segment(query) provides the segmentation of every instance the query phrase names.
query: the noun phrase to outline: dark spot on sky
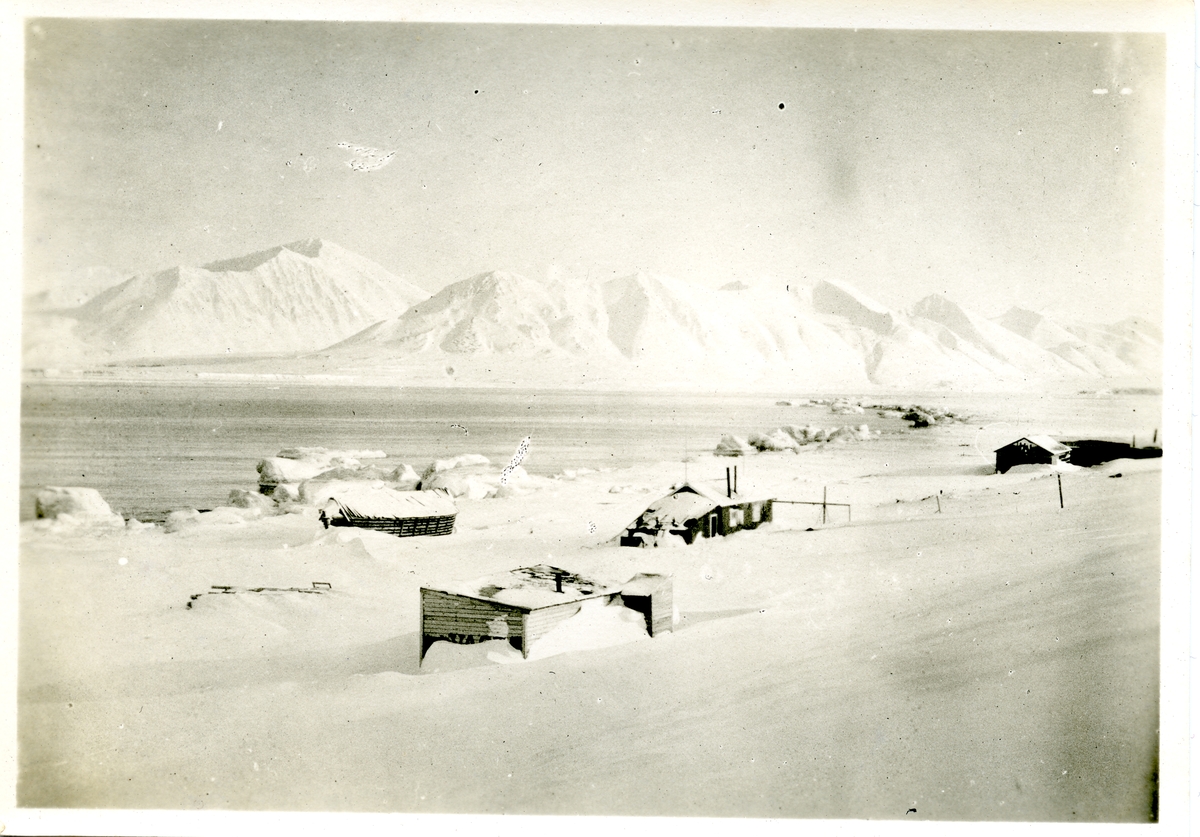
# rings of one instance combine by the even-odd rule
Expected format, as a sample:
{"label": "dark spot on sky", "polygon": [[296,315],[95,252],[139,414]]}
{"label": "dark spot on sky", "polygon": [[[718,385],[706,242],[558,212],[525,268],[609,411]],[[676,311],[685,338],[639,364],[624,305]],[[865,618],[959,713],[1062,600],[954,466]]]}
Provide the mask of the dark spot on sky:
{"label": "dark spot on sky", "polygon": [[779,107],[780,110],[783,110],[785,108],[785,104],[781,102],[778,107]]}
{"label": "dark spot on sky", "polygon": [[479,92],[479,90],[477,89],[473,92],[477,95]]}

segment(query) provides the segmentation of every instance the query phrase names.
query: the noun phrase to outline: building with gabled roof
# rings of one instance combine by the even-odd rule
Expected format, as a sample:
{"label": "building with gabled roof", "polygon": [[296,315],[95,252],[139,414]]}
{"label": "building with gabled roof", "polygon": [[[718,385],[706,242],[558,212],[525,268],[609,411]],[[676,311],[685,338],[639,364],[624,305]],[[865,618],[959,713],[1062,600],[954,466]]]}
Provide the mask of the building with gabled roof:
{"label": "building with gabled roof", "polygon": [[773,498],[746,496],[732,490],[723,495],[703,485],[684,483],[650,505],[620,536],[621,546],[657,546],[664,538],[675,537],[690,545],[699,537],[724,536],[743,529],[752,529],[771,520],[773,515]]}
{"label": "building with gabled roof", "polygon": [[995,450],[997,472],[1003,474],[1013,467],[1023,464],[1055,464],[1068,461],[1071,448],[1046,435],[1029,435]]}

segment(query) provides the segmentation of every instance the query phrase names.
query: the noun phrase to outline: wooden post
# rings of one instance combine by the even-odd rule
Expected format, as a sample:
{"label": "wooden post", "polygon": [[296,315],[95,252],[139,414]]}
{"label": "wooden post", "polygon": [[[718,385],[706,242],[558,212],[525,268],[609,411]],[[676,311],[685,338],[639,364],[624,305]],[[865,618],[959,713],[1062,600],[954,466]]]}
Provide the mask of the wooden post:
{"label": "wooden post", "polygon": [[1158,433],[1157,427],[1154,432],[1152,443],[1156,445],[1157,443],[1157,431]]}
{"label": "wooden post", "polygon": [[825,524],[827,519],[827,485],[823,490],[822,513],[822,523]]}
{"label": "wooden post", "polygon": [[1132,443],[1131,447],[1135,449],[1137,448],[1136,441],[1136,434],[1134,434],[1132,438]]}
{"label": "wooden post", "polygon": [[738,492],[738,467],[735,465],[733,468],[733,492],[736,493]]}
{"label": "wooden post", "polygon": [[731,481],[730,468],[726,467],[726,471],[727,493],[727,497],[731,497],[732,495]]}
{"label": "wooden post", "polygon": [[937,501],[937,513],[941,513],[942,511],[940,504],[940,492],[939,490],[939,494],[934,496]]}
{"label": "wooden post", "polygon": [[1061,474],[1056,474],[1057,478],[1059,495],[1060,501],[1060,508],[1064,508],[1063,496],[1061,478]]}

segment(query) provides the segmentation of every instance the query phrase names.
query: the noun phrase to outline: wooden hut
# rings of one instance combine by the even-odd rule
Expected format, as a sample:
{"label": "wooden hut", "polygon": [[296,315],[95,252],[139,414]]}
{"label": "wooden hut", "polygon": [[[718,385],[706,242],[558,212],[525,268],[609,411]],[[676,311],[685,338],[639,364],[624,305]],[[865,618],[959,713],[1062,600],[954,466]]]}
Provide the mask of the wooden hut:
{"label": "wooden hut", "polygon": [[673,585],[671,577],[659,574],[637,574],[621,588],[621,597],[625,606],[644,614],[646,621],[648,634],[652,637],[657,634],[672,631],[674,618]]}
{"label": "wooden hut", "polygon": [[527,658],[532,645],[555,627],[579,613],[585,602],[602,598],[607,603],[619,598],[628,586],[631,601],[622,603],[645,615],[649,635],[671,630],[673,607],[671,578],[666,576],[637,575],[625,585],[593,579],[545,564],[511,570],[468,583],[421,588],[421,660],[434,641],[444,640],[460,644],[472,644],[495,639],[506,640]]}
{"label": "wooden hut", "polygon": [[620,536],[620,545],[636,547],[659,544],[659,538],[677,536],[690,545],[699,537],[724,536],[743,529],[752,529],[773,519],[773,498],[750,497],[731,491],[724,495],[703,486],[685,483],[653,503]]}
{"label": "wooden hut", "polygon": [[997,472],[1003,474],[1013,467],[1023,464],[1055,464],[1067,461],[1072,449],[1044,434],[1024,437],[995,450]]}
{"label": "wooden hut", "polygon": [[453,532],[457,509],[453,500],[445,490],[415,491],[399,491],[383,486],[364,485],[347,488],[330,497],[318,515],[325,527],[344,526],[371,529],[402,537],[426,535],[447,535]]}

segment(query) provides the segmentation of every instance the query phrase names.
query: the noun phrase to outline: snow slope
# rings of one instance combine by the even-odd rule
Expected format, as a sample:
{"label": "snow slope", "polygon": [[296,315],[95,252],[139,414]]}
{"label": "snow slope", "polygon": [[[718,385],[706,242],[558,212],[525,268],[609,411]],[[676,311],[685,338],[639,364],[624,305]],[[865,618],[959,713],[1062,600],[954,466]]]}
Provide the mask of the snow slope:
{"label": "snow slope", "polygon": [[448,286],[432,297],[413,306],[398,317],[376,324],[331,348],[336,351],[375,347],[402,354],[438,352],[450,355],[507,353],[540,354],[561,351],[576,353],[597,349],[601,344],[595,326],[585,321],[575,322],[562,299],[555,299],[544,285],[508,271],[491,271]]}
{"label": "snow slope", "polygon": [[[1065,509],[1050,474],[987,474],[987,458],[969,452],[978,430],[964,425],[754,459],[754,487],[779,497],[853,502],[853,522],[839,516],[822,526],[819,508],[783,507],[771,525],[677,549],[628,549],[604,543],[679,476],[677,464],[648,464],[556,481],[527,495],[461,502],[457,530],[451,537],[399,539],[368,530],[327,530],[302,514],[192,526],[172,534],[150,528],[99,535],[22,526],[19,680],[19,802],[27,806],[887,819],[1146,822],[1156,789],[1160,583],[1158,459],[1137,469],[1064,473]],[[547,556],[573,572],[623,579],[639,571],[671,574],[680,620],[672,634],[500,665],[484,656],[473,665],[418,667],[419,587],[528,565]],[[203,596],[214,584],[276,591]],[[701,456],[692,474],[717,476],[724,463]]]}
{"label": "snow slope", "polygon": [[1039,313],[1016,307],[995,320],[1002,326],[1076,366],[1102,376],[1126,376],[1161,366],[1161,333],[1150,324],[1134,319],[1112,326],[1062,325]]}
{"label": "snow slope", "polygon": [[[155,273],[138,275],[94,297],[75,310],[59,314],[75,323],[69,330],[91,360],[101,360],[259,353],[287,354],[311,349],[340,340],[378,320],[401,312],[429,294],[396,277],[374,263],[331,243],[309,239],[197,268],[179,266]],[[25,365],[58,365],[71,358],[62,342],[34,334],[26,345]]]}

